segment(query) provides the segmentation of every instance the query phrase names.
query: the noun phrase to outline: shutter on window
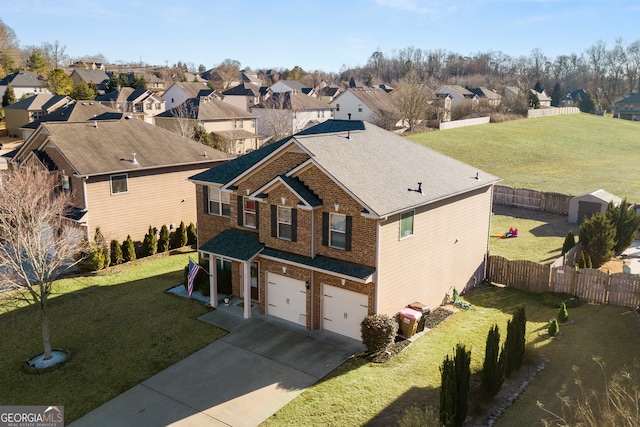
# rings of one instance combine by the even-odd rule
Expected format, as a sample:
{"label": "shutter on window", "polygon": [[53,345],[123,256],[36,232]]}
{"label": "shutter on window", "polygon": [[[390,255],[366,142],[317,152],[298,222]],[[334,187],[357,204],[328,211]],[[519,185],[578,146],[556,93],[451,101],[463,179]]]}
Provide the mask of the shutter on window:
{"label": "shutter on window", "polygon": [[260,229],[259,228],[260,220],[259,211],[259,207],[260,203],[256,201],[255,204],[255,214],[256,218],[255,225],[256,230]]}
{"label": "shutter on window", "polygon": [[244,225],[243,216],[243,208],[244,210],[243,201],[243,197],[238,195],[237,200],[237,220],[238,226],[242,226]]}
{"label": "shutter on window", "polygon": [[208,186],[204,185],[203,188],[203,201],[204,213],[209,213],[208,208]]}
{"label": "shutter on window", "polygon": [[346,223],[345,244],[345,250],[350,251],[351,251],[352,230],[352,217],[350,216],[346,216]]}
{"label": "shutter on window", "polygon": [[275,205],[271,205],[271,237],[276,237],[277,239],[277,206]]}
{"label": "shutter on window", "polygon": [[327,212],[323,212],[322,215],[322,245],[327,246],[329,245],[329,213]]}
{"label": "shutter on window", "polygon": [[297,209],[292,209],[291,216],[291,229],[292,227],[291,234],[291,238],[292,242],[296,242],[297,240]]}

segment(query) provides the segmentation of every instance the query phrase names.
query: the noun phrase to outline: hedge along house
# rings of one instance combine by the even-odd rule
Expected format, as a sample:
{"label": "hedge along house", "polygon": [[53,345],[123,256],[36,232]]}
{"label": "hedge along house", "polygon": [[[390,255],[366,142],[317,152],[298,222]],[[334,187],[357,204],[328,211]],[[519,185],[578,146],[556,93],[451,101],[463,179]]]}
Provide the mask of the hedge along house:
{"label": "hedge along house", "polygon": [[39,126],[13,157],[10,167],[18,167],[28,164],[34,164],[43,169],[60,176],[62,190],[72,192],[74,204],[70,218],[80,226],[86,228],[88,237],[92,238],[96,227],[100,227],[105,239],[122,241],[129,235],[135,240],[142,240],[150,225],[159,228],[163,225],[196,222],[196,203],[188,177],[227,160],[231,156],[137,119],[121,119],[117,120],[92,120],[81,122],[43,122]]}
{"label": "hedge along house", "polygon": [[[367,314],[384,313],[394,315],[408,304],[418,302],[434,307],[439,306],[454,287],[461,291],[483,280],[488,245],[493,186],[499,179],[364,121],[330,120],[189,178],[196,186],[198,213],[198,244],[200,253],[209,259],[211,295],[217,295],[219,288],[230,288],[235,296],[243,298],[245,318],[251,316],[251,304],[256,304],[262,313],[282,318],[311,329],[325,329],[360,340],[360,323]],[[212,306],[218,306],[217,298],[212,298]]]}

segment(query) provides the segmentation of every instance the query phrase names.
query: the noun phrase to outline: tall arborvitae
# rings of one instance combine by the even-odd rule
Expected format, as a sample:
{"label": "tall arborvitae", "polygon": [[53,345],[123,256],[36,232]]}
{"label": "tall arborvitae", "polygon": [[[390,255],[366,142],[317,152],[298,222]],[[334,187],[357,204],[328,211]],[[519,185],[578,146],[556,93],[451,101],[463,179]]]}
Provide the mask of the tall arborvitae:
{"label": "tall arborvitae", "polygon": [[142,245],[142,253],[146,256],[151,256],[156,254],[157,252],[158,243],[156,237],[156,230],[151,226],[149,226],[148,233],[144,237]]}
{"label": "tall arborvitae", "polygon": [[441,425],[448,427],[453,426],[454,415],[455,411],[456,385],[454,360],[449,358],[447,354],[440,368],[441,378],[440,403],[440,410],[439,412]]}
{"label": "tall arborvitae", "polygon": [[136,259],[135,246],[130,236],[128,235],[126,240],[124,241],[122,246],[123,258],[125,262],[127,262],[132,261]]}
{"label": "tall arborvitae", "polygon": [[508,377],[518,370],[522,365],[524,361],[526,332],[526,322],[525,307],[520,307],[515,312],[511,320],[508,321],[507,328],[507,335],[500,356],[500,362],[504,367],[504,376]]}
{"label": "tall arborvitae", "polygon": [[494,325],[489,331],[487,336],[484,361],[481,380],[481,387],[487,395],[492,396],[496,395],[500,389],[504,381],[504,368],[499,362],[499,350],[500,335],[498,326]]}
{"label": "tall arborvitae", "polygon": [[114,265],[118,265],[123,263],[123,256],[122,247],[120,243],[116,240],[111,240],[110,245],[110,250],[111,264]]}
{"label": "tall arborvitae", "polygon": [[441,424],[447,427],[458,427],[462,426],[466,418],[468,411],[468,401],[470,386],[470,352],[466,351],[464,346],[457,344],[453,360],[447,355],[440,369],[441,375],[440,408],[440,420]]}
{"label": "tall arborvitae", "polygon": [[170,233],[168,228],[165,224],[161,228],[159,235],[158,244],[158,252],[162,253],[168,251],[170,246]]}
{"label": "tall arborvitae", "polygon": [[575,237],[574,233],[571,231],[569,231],[563,243],[562,250],[562,255],[564,255],[570,251],[576,244]]}

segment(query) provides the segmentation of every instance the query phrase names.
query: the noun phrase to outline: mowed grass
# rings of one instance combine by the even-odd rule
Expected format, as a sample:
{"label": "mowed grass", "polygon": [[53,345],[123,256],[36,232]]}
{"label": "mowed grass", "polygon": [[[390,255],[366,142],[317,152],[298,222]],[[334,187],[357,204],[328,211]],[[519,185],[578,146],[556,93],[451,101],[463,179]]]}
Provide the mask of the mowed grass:
{"label": "mowed grass", "polygon": [[[301,425],[310,426],[332,426],[355,425],[383,426],[394,425],[403,412],[412,405],[432,407],[437,415],[439,405],[440,367],[446,355],[452,355],[457,343],[464,344],[471,353],[471,370],[476,381],[483,363],[486,336],[490,327],[495,323],[500,327],[502,341],[506,335],[506,325],[516,307],[524,304],[527,315],[527,360],[539,361],[546,357],[550,361],[496,425],[508,427],[516,425],[539,426],[547,414],[535,405],[538,400],[548,409],[559,413],[562,405],[556,396],[566,385],[566,394],[576,397],[580,390],[575,386],[572,366],[579,366],[585,389],[603,389],[602,377],[591,357],[600,356],[611,373],[633,363],[640,349],[640,330],[634,310],[610,306],[585,305],[569,310],[571,325],[561,325],[561,337],[552,339],[544,336],[548,320],[556,315],[557,308],[544,304],[542,295],[529,294],[516,290],[491,286],[467,294],[464,298],[473,304],[474,310],[460,312],[448,318],[439,326],[421,337],[387,364],[373,364],[359,358],[350,359],[320,382],[303,392],[300,396],[264,422],[263,426]],[[480,411],[481,405],[472,404],[470,411]],[[535,369],[535,365],[528,365],[524,369]]]}
{"label": "mowed grass", "polygon": [[552,214],[544,212],[498,205],[494,205],[491,220],[491,234],[503,234],[511,228],[518,228],[518,238],[505,238],[491,237],[489,251],[491,255],[499,255],[511,260],[528,260],[544,264],[554,262],[561,254],[562,246],[568,232],[572,231],[576,237],[578,233],[578,225],[569,223],[566,216]]}
{"label": "mowed grass", "polygon": [[502,185],[573,195],[579,195],[602,189],[635,203],[640,203],[640,182],[637,178],[640,153],[640,123],[585,114],[527,119],[411,135],[409,139],[502,178]]}
{"label": "mowed grass", "polygon": [[36,309],[32,306],[0,305],[0,403],[4,405],[65,405],[65,422],[70,422],[219,338],[227,333],[196,319],[209,311],[203,304],[165,293],[166,289],[183,282],[183,269],[188,263],[188,254],[148,258],[111,268],[100,274],[61,280],[56,286],[49,307],[52,347],[71,351],[71,360],[58,370],[43,374],[28,374],[22,368],[22,362],[43,351],[42,335]]}

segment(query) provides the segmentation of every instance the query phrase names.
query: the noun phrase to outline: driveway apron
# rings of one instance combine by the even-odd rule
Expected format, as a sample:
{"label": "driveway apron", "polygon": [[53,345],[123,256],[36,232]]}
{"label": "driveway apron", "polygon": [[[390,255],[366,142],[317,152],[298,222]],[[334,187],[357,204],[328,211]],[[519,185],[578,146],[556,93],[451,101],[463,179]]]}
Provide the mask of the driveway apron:
{"label": "driveway apron", "polygon": [[297,325],[268,316],[261,316],[254,310],[252,319],[242,319],[240,312],[223,308],[203,315],[201,320],[230,331],[227,335],[118,396],[72,423],[72,427],[120,426],[256,426],[353,355],[364,350],[364,346],[358,341],[326,331],[308,331]]}

